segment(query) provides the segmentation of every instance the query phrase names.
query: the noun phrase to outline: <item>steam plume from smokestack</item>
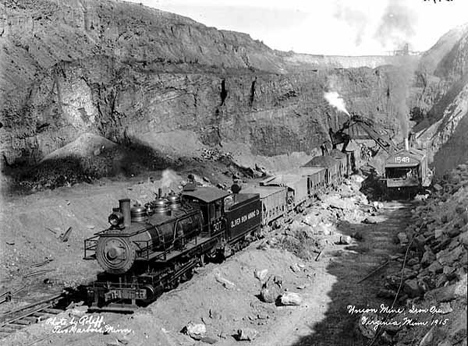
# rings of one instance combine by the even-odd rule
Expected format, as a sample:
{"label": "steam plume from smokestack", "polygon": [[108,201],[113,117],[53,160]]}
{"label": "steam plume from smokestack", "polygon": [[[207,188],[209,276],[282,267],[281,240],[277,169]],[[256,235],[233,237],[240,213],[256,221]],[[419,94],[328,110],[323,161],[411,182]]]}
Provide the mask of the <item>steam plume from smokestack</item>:
{"label": "steam plume from smokestack", "polygon": [[412,60],[408,54],[408,50],[411,39],[415,34],[414,28],[418,18],[417,13],[409,7],[405,1],[401,0],[393,0],[388,2],[387,6],[380,20],[380,23],[375,33],[374,38],[378,39],[382,46],[393,49],[405,47],[399,51],[401,56],[394,60],[393,67],[388,70],[388,89],[387,94],[389,98],[390,108],[397,117],[400,123],[401,131],[403,138],[408,137],[409,127],[409,108],[407,104],[410,91],[411,82],[416,68],[416,62]]}
{"label": "steam plume from smokestack", "polygon": [[176,173],[173,170],[169,169],[165,169],[162,173],[162,177],[160,183],[160,187],[163,189],[170,189],[172,184],[172,186],[177,186],[179,180],[180,180]]}
{"label": "steam plume from smokestack", "polygon": [[339,92],[332,91],[334,92],[328,92],[324,93],[324,98],[328,101],[330,105],[345,113],[349,116],[350,116],[349,112],[346,109],[345,103],[344,101],[338,93]]}
{"label": "steam plume from smokestack", "polygon": [[391,103],[390,107],[393,111],[399,121],[403,139],[407,137],[409,132],[409,115],[410,111],[407,102],[409,95],[412,77],[413,77],[415,66],[408,56],[402,56],[397,63],[397,65],[388,71],[389,102]]}

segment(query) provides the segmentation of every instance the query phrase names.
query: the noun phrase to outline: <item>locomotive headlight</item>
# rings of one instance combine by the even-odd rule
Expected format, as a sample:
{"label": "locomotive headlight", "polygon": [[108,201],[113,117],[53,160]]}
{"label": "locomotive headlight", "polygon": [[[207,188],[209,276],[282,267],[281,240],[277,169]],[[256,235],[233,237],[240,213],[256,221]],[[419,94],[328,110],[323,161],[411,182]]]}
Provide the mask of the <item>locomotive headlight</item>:
{"label": "locomotive headlight", "polygon": [[122,214],[119,212],[113,212],[113,213],[109,215],[108,220],[111,226],[116,227],[122,224],[123,224],[124,219],[123,214]]}

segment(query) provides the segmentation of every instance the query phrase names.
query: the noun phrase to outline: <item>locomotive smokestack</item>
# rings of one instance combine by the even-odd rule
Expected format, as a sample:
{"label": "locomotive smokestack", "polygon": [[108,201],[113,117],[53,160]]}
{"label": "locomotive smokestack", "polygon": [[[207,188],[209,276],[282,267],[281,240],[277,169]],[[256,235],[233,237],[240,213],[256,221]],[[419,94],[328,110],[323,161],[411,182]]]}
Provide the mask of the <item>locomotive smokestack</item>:
{"label": "locomotive smokestack", "polygon": [[408,151],[409,149],[409,143],[408,138],[405,138],[405,143],[404,141],[405,145],[405,150]]}
{"label": "locomotive smokestack", "polygon": [[130,226],[131,222],[130,203],[130,199],[120,199],[119,201],[119,205],[120,211],[123,215],[124,219],[124,226],[126,227]]}
{"label": "locomotive smokestack", "polygon": [[162,188],[159,188],[158,191],[158,197],[161,198],[162,198]]}

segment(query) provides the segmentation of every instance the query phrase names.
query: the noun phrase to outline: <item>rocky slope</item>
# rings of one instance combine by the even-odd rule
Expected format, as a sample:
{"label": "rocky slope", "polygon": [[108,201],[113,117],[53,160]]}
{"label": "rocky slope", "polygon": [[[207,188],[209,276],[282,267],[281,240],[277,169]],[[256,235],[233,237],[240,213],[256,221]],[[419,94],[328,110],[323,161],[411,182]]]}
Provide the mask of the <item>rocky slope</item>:
{"label": "rocky slope", "polygon": [[[399,243],[405,251],[404,268],[397,274],[387,276],[385,285],[393,297],[397,291],[405,313],[398,313],[380,321],[388,322],[376,330],[370,330],[368,337],[381,340],[382,344],[392,341],[391,345],[408,345],[417,340],[420,346],[438,345],[443,346],[466,345],[467,335],[467,284],[468,212],[466,206],[468,199],[468,165],[462,164],[447,174],[445,179],[435,186],[435,193],[413,210],[413,222],[405,231],[398,234]],[[368,319],[372,316],[365,315]]]}
{"label": "rocky slope", "polygon": [[415,97],[414,101],[419,105],[413,108],[413,116],[425,119],[414,128],[420,132],[419,137],[420,142],[430,149],[434,157],[435,174],[441,176],[447,171],[468,160],[467,145],[465,138],[468,107],[467,101],[468,75],[468,23],[451,31],[445,35],[421,58],[419,66],[416,72],[416,81],[413,89]]}

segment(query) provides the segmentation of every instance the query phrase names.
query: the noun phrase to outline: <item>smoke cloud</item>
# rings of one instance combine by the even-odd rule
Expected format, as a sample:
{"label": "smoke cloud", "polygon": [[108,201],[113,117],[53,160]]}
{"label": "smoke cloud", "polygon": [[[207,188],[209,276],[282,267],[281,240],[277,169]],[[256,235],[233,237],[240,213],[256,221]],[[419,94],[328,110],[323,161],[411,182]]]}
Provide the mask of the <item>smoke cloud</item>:
{"label": "smoke cloud", "polygon": [[350,116],[349,112],[347,111],[346,106],[344,101],[338,93],[339,92],[332,91],[334,92],[328,92],[324,93],[324,98],[328,101],[330,105],[345,113],[349,116]]}
{"label": "smoke cloud", "polygon": [[339,3],[334,14],[335,18],[345,21],[348,25],[354,29],[356,33],[354,45],[358,46],[362,43],[364,35],[368,26],[369,20],[368,16],[365,13],[350,7],[347,7]]}
{"label": "smoke cloud", "polygon": [[415,12],[405,5],[402,0],[394,0],[389,2],[382,16],[374,36],[384,47],[390,47],[393,49],[401,48],[402,44],[408,42],[415,34],[415,25],[417,22],[417,16]]}

